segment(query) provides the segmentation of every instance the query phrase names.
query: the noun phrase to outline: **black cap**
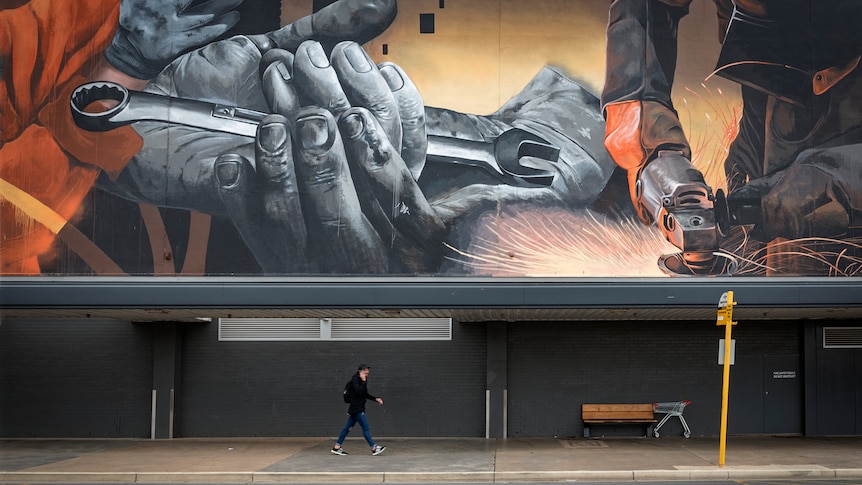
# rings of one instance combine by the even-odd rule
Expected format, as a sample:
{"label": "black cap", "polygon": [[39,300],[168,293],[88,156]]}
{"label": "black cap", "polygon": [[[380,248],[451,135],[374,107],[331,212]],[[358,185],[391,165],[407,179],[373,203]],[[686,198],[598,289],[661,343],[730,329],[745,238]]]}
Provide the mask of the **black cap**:
{"label": "black cap", "polygon": [[368,369],[371,367],[365,364],[361,364],[358,366],[358,370],[360,371]]}

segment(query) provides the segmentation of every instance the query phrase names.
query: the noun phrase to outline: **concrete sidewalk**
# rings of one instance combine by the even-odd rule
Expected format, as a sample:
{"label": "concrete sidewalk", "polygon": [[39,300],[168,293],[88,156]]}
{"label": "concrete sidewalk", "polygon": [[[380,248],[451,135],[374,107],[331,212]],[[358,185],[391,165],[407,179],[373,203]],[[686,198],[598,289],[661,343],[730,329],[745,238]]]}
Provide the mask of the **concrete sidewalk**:
{"label": "concrete sidewalk", "polygon": [[862,437],[828,438],[783,437],[729,437],[725,467],[718,467],[719,439],[670,437],[656,438],[557,439],[549,438],[490,440],[474,438],[407,438],[379,439],[388,449],[382,454],[374,457],[364,442],[353,438],[344,443],[349,456],[330,455],[332,440],[321,438],[239,438],[152,440],[84,440],[12,439],[0,440],[0,483],[177,483],[358,483],[470,481],[482,482],[594,480],[691,480],[837,478],[862,480]]}

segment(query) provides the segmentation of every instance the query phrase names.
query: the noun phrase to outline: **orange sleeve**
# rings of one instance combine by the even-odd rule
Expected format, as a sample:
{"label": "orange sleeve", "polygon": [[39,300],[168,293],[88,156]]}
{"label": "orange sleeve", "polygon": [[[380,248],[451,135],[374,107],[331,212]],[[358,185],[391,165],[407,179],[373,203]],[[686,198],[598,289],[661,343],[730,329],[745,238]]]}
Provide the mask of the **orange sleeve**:
{"label": "orange sleeve", "polygon": [[18,205],[5,197],[0,197],[0,224],[2,228],[2,242],[0,246],[0,274],[39,274],[38,256],[51,252],[57,228],[50,229],[44,225],[44,205],[52,215],[56,215],[67,221],[74,217],[84,198],[90,190],[99,172],[95,168],[71,162],[50,133],[43,126],[29,125],[18,138],[2,146],[0,152],[2,180],[30,196],[37,202]]}
{"label": "orange sleeve", "polygon": [[80,129],[72,122],[69,106],[70,92],[85,81],[88,74],[94,72],[115,32],[119,13],[119,0],[32,0],[20,7],[0,11],[0,162],[0,177],[15,190],[27,194],[31,201],[19,206],[8,200],[0,200],[0,225],[3,229],[0,247],[0,274],[39,274],[38,256],[51,253],[56,230],[37,223],[40,213],[46,211],[67,221],[73,218],[102,168],[115,176],[143,143],[129,126],[106,133],[91,133]]}
{"label": "orange sleeve", "polygon": [[646,164],[657,156],[660,150],[672,150],[682,152],[685,157],[690,159],[691,151],[677,116],[671,109],[660,103],[653,101],[634,100],[611,103],[605,107],[606,129],[604,143],[608,152],[617,165],[627,171],[631,201],[638,208],[637,181],[641,170]]}
{"label": "orange sleeve", "polygon": [[0,62],[3,78],[0,88],[0,141],[4,142],[15,138],[33,121],[46,103],[58,97],[57,87],[65,85],[73,76],[93,69],[112,39],[117,27],[119,12],[119,0],[32,0],[20,7],[0,11]]}

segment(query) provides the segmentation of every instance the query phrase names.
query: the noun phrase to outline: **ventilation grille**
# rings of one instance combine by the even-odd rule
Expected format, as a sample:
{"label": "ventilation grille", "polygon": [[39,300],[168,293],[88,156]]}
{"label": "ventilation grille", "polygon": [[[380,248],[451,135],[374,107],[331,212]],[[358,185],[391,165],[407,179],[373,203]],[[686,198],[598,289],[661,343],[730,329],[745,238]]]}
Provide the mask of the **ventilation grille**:
{"label": "ventilation grille", "polygon": [[318,340],[320,336],[320,319],[290,318],[274,318],[270,319],[248,318],[221,318],[219,322],[219,340],[228,341],[269,341],[292,340]]}
{"label": "ventilation grille", "polygon": [[336,319],[280,318],[221,318],[219,322],[219,341],[315,341],[322,340],[345,341],[381,341],[452,340],[452,318],[380,319],[342,318]]}
{"label": "ventilation grille", "polygon": [[823,327],[823,348],[862,348],[862,327]]}

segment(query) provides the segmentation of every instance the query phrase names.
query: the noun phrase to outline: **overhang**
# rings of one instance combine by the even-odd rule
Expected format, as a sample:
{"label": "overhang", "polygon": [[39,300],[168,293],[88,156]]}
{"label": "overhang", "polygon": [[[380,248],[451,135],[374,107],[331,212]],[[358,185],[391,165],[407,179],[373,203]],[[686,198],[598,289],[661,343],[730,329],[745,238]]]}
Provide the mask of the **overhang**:
{"label": "overhang", "polygon": [[111,318],[135,321],[197,321],[201,318],[234,317],[393,317],[451,317],[463,322],[479,321],[714,320],[717,303],[722,293],[731,289],[737,302],[734,319],[862,319],[862,278],[579,278],[575,279],[437,278],[335,278],[183,277],[5,277],[0,284],[0,315],[4,318]]}

